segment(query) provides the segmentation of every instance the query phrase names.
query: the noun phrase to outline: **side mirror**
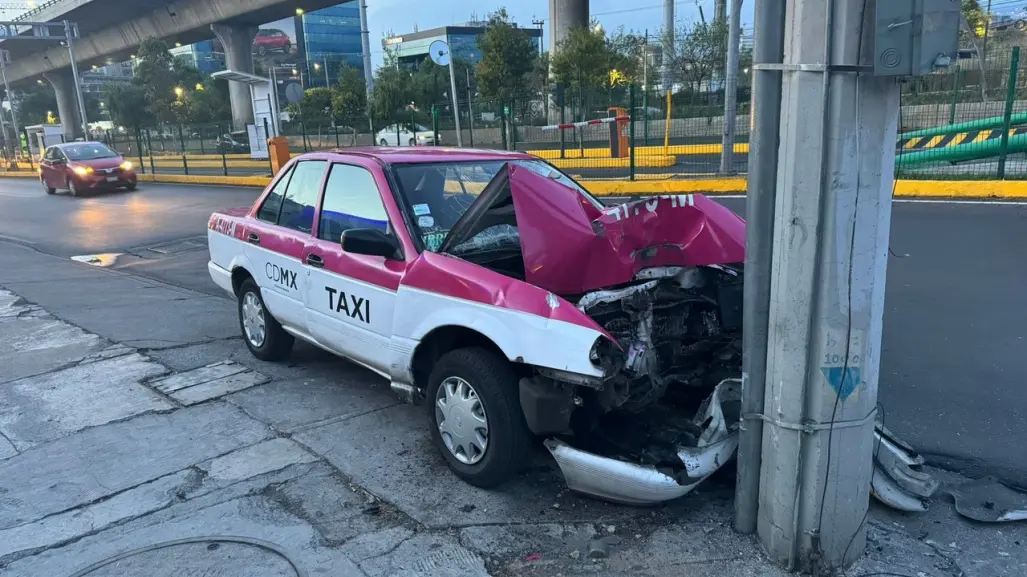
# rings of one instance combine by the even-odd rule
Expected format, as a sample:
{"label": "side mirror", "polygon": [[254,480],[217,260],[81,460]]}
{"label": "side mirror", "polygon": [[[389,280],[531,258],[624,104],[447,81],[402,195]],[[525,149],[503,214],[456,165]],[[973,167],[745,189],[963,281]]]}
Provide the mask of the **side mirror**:
{"label": "side mirror", "polygon": [[384,257],[388,259],[401,259],[399,246],[395,239],[376,229],[366,228],[358,228],[344,231],[341,236],[341,245],[343,250],[350,253]]}

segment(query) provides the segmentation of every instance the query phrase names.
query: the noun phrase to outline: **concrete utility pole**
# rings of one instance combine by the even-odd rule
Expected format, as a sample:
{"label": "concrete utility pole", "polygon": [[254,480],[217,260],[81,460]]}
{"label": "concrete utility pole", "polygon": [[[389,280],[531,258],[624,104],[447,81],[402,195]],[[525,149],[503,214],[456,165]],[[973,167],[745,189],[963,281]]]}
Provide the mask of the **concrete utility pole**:
{"label": "concrete utility pole", "polygon": [[895,151],[880,144],[896,139],[899,97],[897,80],[872,76],[875,9],[861,0],[789,0],[785,39],[780,129],[781,135],[777,172],[766,377],[758,530],[763,546],[772,558],[794,570],[822,571],[851,564],[862,554],[866,543],[865,517],[869,504],[874,422],[876,410]]}
{"label": "concrete utility pole", "polygon": [[[758,414],[763,412],[767,354],[767,340],[772,254],[771,233],[774,221],[780,127],[781,71],[766,68],[754,70],[751,107],[746,205],[746,256],[743,291],[743,365],[742,414]],[[740,434],[737,463],[734,528],[741,533],[748,534],[756,532],[759,495],[763,424],[760,419],[746,420]],[[761,0],[754,5],[755,25],[753,55],[755,63],[773,65],[782,63],[785,20],[785,0]]]}
{"label": "concrete utility pole", "polygon": [[674,8],[674,0],[664,0],[664,26],[662,48],[662,62],[663,66],[662,87],[665,93],[672,90],[673,82],[674,38],[674,27],[675,23]]}
{"label": "concrete utility pole", "polygon": [[727,0],[715,0],[714,23],[719,23],[724,21],[726,16],[727,8]]}
{"label": "concrete utility pole", "polygon": [[727,57],[725,63],[725,87],[724,120],[722,139],[722,148],[720,174],[734,174],[734,158],[733,149],[735,138],[735,130],[737,107],[737,88],[739,69],[739,55],[741,34],[740,15],[742,0],[732,0],[728,33]]}

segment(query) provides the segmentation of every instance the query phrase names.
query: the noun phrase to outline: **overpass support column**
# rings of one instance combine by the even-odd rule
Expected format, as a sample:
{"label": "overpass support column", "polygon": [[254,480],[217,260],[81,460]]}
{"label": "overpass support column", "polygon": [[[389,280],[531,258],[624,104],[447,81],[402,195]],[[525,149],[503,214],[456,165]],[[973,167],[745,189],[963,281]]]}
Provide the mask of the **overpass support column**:
{"label": "overpass support column", "polygon": [[[223,24],[211,24],[211,29],[221,43],[225,52],[227,70],[252,74],[254,70],[254,65],[252,53],[252,45],[257,31],[257,27]],[[254,114],[249,86],[240,82],[229,82],[229,90],[233,121],[233,130],[246,130],[246,125],[254,123]]]}
{"label": "overpass support column", "polygon": [[61,123],[65,141],[72,141],[79,137],[86,138],[82,131],[82,125],[79,113],[76,88],[74,82],[74,78],[70,69],[47,72],[42,75],[53,87],[57,102],[57,114]]}

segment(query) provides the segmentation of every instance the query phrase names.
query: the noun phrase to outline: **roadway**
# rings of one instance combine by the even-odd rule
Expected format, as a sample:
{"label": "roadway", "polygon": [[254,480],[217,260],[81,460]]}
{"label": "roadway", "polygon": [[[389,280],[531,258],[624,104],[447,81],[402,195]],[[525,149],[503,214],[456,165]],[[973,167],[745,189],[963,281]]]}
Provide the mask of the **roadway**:
{"label": "roadway", "polygon": [[[894,205],[891,245],[894,254],[889,263],[880,392],[887,424],[936,463],[975,476],[992,473],[1027,488],[1027,464],[1017,440],[1027,438],[1027,399],[1020,379],[1027,371],[1024,328],[1027,324],[1027,307],[1023,307],[1022,288],[1027,285],[1027,262],[1020,253],[1027,244],[1027,204],[990,202],[900,201]],[[79,198],[64,195],[46,196],[35,181],[1,179],[0,184],[0,239],[24,244],[45,253],[63,257],[100,253],[122,253],[113,268],[213,294],[219,294],[207,277],[204,238],[207,219],[212,210],[251,204],[259,191],[247,188],[142,184],[140,191]],[[728,197],[720,200],[731,209],[744,214],[744,200]],[[8,244],[0,241],[0,253]]]}

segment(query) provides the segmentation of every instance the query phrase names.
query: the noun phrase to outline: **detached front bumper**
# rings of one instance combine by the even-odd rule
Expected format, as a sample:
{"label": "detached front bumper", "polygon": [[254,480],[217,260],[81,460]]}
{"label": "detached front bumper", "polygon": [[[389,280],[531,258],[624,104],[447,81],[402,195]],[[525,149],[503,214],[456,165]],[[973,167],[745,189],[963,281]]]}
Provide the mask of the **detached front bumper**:
{"label": "detached front bumper", "polygon": [[[737,379],[728,379],[721,382],[699,410],[694,420],[697,425],[706,424],[694,447],[679,446],[676,454],[682,465],[675,470],[667,470],[583,451],[557,439],[548,439],[544,443],[556,460],[570,490],[613,502],[634,505],[654,504],[684,496],[720,468],[734,455],[738,445],[738,423],[725,418],[725,404],[740,404],[741,382]],[[737,410],[728,409],[728,414],[737,414]]]}

